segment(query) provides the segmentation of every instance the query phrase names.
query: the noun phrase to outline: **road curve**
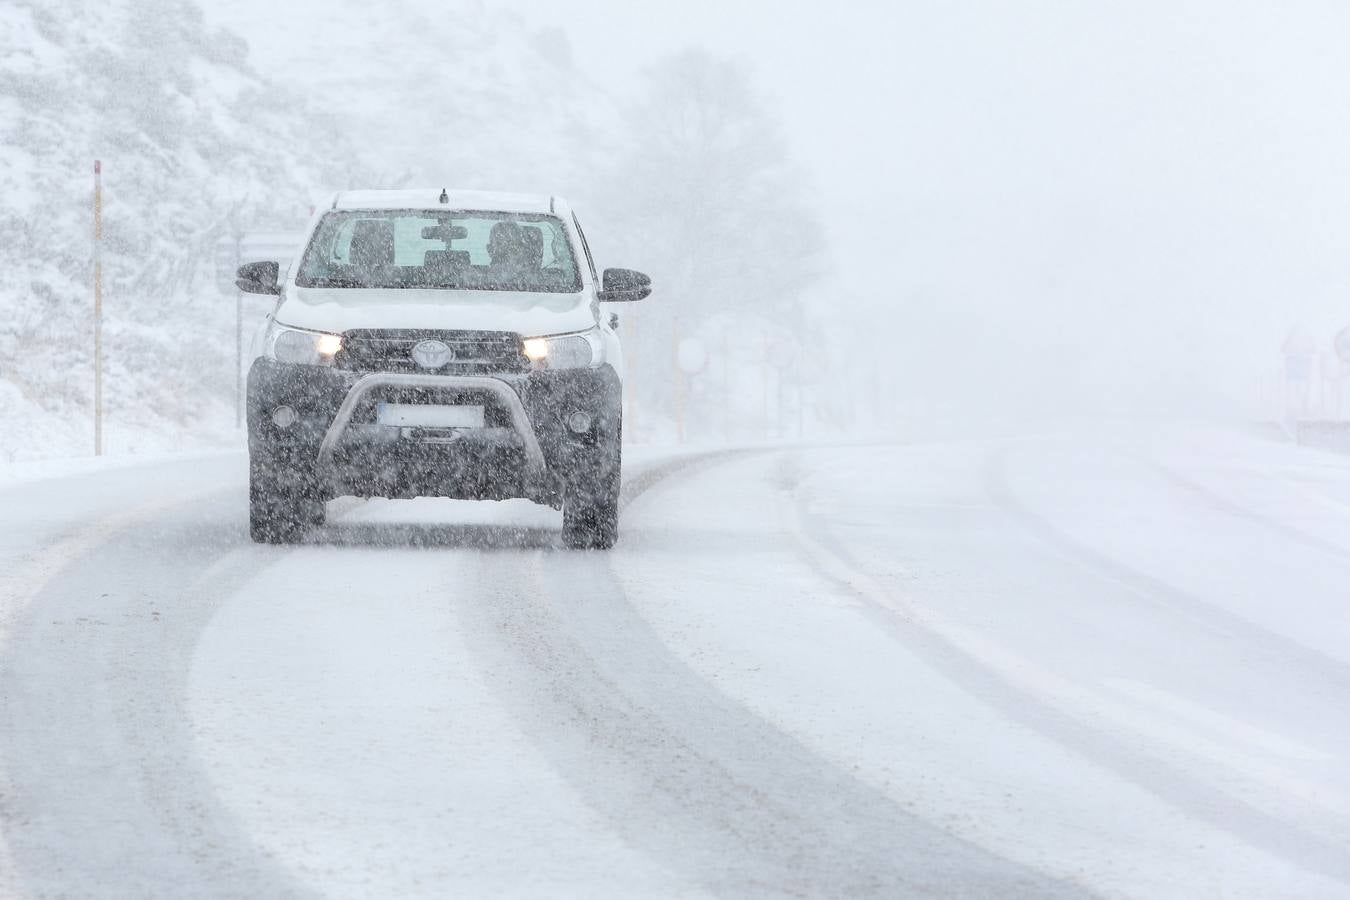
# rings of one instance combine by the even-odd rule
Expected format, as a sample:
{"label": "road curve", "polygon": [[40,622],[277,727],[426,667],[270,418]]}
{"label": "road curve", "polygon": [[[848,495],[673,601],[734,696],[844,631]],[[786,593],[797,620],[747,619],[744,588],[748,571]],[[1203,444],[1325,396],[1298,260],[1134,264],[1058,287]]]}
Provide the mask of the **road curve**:
{"label": "road curve", "polygon": [[[0,827],[0,893],[39,896],[706,896],[1265,896],[1273,889],[1333,897],[1350,887],[1343,669],[1327,594],[1347,535],[1291,499],[1289,473],[1316,471],[1332,504],[1350,485],[1345,469],[1249,443],[1251,484],[1231,500],[1212,456],[1096,433],[1091,444],[1054,438],[636,456],[625,487],[625,539],[609,554],[561,550],[555,513],[525,504],[334,503],[330,524],[294,548],[255,547],[244,532],[243,464],[234,456],[15,485],[0,492]],[[1194,559],[1277,539],[1264,558],[1246,558],[1244,591],[1161,550],[1136,526],[1145,515],[1187,520]],[[1305,568],[1292,618],[1260,606],[1262,577],[1293,562]],[[1320,614],[1325,639],[1300,624]],[[1081,500],[1113,496],[1106,514]]]}

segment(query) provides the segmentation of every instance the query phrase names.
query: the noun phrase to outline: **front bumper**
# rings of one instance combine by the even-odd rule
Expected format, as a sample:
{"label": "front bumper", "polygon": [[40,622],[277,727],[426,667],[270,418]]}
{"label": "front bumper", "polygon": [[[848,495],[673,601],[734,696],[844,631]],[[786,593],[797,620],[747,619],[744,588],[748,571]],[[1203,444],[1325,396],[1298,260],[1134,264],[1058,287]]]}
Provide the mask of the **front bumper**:
{"label": "front bumper", "polygon": [[[608,457],[603,447],[620,436],[621,385],[612,367],[473,376],[349,372],[321,367],[287,365],[260,358],[250,370],[248,413],[251,456],[270,465],[312,470],[327,496],[405,497],[435,496],[483,499],[522,497],[557,506],[568,487],[593,477]],[[482,403],[488,410],[487,428],[460,430],[420,430],[377,424],[374,411],[379,401]],[[565,418],[577,411],[587,412],[594,425],[580,435],[569,430]],[[278,427],[272,415],[282,405],[294,409],[297,419],[288,427]]]}

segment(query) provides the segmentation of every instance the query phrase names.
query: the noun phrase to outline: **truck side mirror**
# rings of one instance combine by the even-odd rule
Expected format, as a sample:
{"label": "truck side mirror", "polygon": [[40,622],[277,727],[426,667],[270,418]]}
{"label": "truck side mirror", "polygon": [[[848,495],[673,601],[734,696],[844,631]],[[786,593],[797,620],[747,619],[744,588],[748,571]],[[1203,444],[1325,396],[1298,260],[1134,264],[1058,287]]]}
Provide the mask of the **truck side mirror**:
{"label": "truck side mirror", "polygon": [[599,293],[599,302],[631,302],[643,299],[652,293],[651,278],[645,274],[634,270],[617,268],[604,270],[603,277],[603,288]]}
{"label": "truck side mirror", "polygon": [[279,264],[274,261],[258,261],[242,265],[237,269],[235,285],[243,292],[253,294],[276,295],[280,294],[279,277]]}

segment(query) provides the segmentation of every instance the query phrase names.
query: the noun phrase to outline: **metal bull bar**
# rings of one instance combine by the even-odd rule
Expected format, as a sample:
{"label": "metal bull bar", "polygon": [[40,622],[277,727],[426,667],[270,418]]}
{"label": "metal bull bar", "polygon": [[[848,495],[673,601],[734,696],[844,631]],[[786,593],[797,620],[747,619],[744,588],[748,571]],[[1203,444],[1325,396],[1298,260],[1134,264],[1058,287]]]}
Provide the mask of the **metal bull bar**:
{"label": "metal bull bar", "polygon": [[319,448],[317,461],[320,471],[329,470],[335,449],[343,436],[358,405],[373,391],[380,388],[391,387],[474,390],[491,394],[509,410],[513,429],[521,439],[530,473],[533,477],[542,475],[546,467],[543,455],[526,412],[517,394],[505,383],[489,377],[406,374],[371,374],[361,378],[353,385],[329,427]]}

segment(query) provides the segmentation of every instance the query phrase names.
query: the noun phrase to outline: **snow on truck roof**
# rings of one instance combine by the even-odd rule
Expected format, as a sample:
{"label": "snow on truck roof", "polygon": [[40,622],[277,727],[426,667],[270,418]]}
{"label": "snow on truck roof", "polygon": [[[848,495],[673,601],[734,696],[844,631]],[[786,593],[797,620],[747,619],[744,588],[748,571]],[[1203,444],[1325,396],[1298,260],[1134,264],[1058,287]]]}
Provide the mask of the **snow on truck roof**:
{"label": "snow on truck roof", "polygon": [[546,195],[523,194],[460,190],[444,190],[446,200],[442,203],[443,190],[438,189],[362,190],[340,192],[334,196],[331,209],[426,209],[477,210],[516,213],[544,214],[555,213],[560,205],[560,199]]}

